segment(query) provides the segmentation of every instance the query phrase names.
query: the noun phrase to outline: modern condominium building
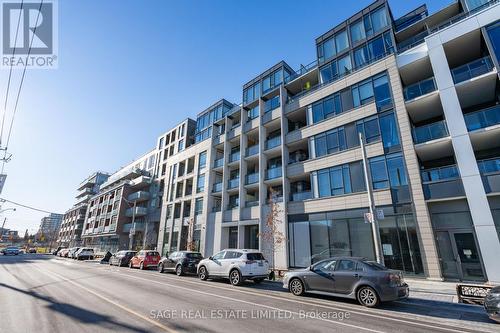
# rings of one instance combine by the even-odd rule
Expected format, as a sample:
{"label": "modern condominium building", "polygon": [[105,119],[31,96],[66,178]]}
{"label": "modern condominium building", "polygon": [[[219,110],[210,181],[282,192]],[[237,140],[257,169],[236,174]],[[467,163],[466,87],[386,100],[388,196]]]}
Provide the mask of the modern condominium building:
{"label": "modern condominium building", "polygon": [[[224,248],[253,248],[263,250],[278,269],[305,267],[324,258],[343,255],[376,258],[370,223],[365,222],[368,205],[367,185],[373,188],[383,257],[386,266],[431,279],[470,280],[500,282],[500,240],[500,120],[498,67],[500,58],[500,5],[498,1],[460,0],[430,14],[425,5],[395,19],[386,0],[378,0],[316,39],[317,60],[295,71],[283,61],[273,66],[243,85],[243,102],[238,104],[222,99],[199,114],[196,121],[185,120],[185,135],[194,137],[194,144],[180,143],[176,134],[182,124],[158,139],[158,148],[163,153],[157,164],[163,196],[158,242],[158,248],[163,254],[193,246],[208,256]],[[271,252],[272,246],[262,240],[271,204],[278,206],[277,224],[287,239]],[[364,139],[371,184],[366,184],[359,132]]]}
{"label": "modern condominium building", "polygon": [[50,213],[49,216],[43,217],[40,224],[39,229],[37,233],[39,238],[50,241],[55,241],[57,238],[58,232],[62,222],[63,214]]}
{"label": "modern condominium building", "polygon": [[100,186],[103,183],[107,180],[109,176],[107,173],[99,172],[95,172],[84,180],[79,186],[77,190],[78,192],[75,205],[65,212],[58,235],[57,242],[60,246],[66,246],[71,247],[81,245],[81,235],[85,218],[88,201],[91,197],[99,192]]}

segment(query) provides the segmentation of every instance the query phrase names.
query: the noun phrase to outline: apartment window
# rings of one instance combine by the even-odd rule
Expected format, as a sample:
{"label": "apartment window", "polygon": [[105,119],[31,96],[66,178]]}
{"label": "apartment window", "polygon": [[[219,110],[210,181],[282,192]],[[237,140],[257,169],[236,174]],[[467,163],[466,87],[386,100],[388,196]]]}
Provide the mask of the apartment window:
{"label": "apartment window", "polygon": [[369,56],[367,47],[364,45],[354,50],[354,60],[355,66],[356,68],[360,67],[368,62],[370,58]]}
{"label": "apartment window", "polygon": [[199,215],[203,213],[203,198],[197,198],[195,201],[195,215]]}
{"label": "apartment window", "polygon": [[269,100],[265,102],[265,108],[264,112],[266,113],[275,109],[279,107],[280,105],[280,95],[276,95],[278,96],[275,96]]}
{"label": "apartment window", "polygon": [[359,20],[353,23],[350,28],[352,42],[355,43],[366,38],[366,37],[363,20],[359,18]]}
{"label": "apartment window", "polygon": [[158,149],[162,149],[164,145],[164,138],[162,138],[164,137],[160,138],[159,142]]}
{"label": "apartment window", "polygon": [[178,150],[179,152],[184,150],[184,140],[180,140],[178,143]]}
{"label": "apartment window", "polygon": [[353,101],[354,108],[368,103],[372,101],[374,95],[372,83],[371,79],[369,79],[352,87]]}
{"label": "apartment window", "polygon": [[387,170],[384,156],[379,157],[371,158],[369,162],[372,181],[373,187],[375,189],[383,189],[389,187],[389,179]]}
{"label": "apartment window", "polygon": [[370,57],[370,59],[378,59],[386,53],[385,50],[385,46],[383,38],[383,36],[379,36],[371,41],[367,44],[368,48],[368,52]]}
{"label": "apartment window", "polygon": [[278,86],[283,82],[283,71],[282,69],[278,69],[269,75],[264,78],[262,82],[262,93],[265,93]]}
{"label": "apartment window", "polygon": [[358,132],[363,134],[364,139],[366,143],[369,143],[374,142],[380,140],[380,134],[379,121],[378,119],[375,115],[374,117],[370,117],[363,120],[356,122],[357,126]]}
{"label": "apartment window", "polygon": [[197,181],[197,193],[203,192],[205,187],[205,175],[203,174],[201,175],[199,175]]}
{"label": "apartment window", "polygon": [[469,11],[473,10],[489,2],[489,0],[465,0],[465,2]]}
{"label": "apartment window", "polygon": [[500,22],[498,22],[488,27],[487,28],[487,33],[492,46],[494,55],[495,55],[498,62],[500,62]]}
{"label": "apartment window", "polygon": [[374,77],[373,82],[373,87],[377,108],[382,111],[388,107],[392,106],[392,102],[391,91],[386,73],[383,73]]}
{"label": "apartment window", "polygon": [[207,152],[205,151],[199,154],[199,159],[198,172],[206,167],[207,156]]}
{"label": "apartment window", "polygon": [[258,82],[253,85],[245,89],[244,88],[243,97],[244,104],[250,103],[260,97],[260,82]]}
{"label": "apartment window", "polygon": [[396,187],[408,185],[405,168],[403,157],[400,153],[396,153],[398,154],[387,155],[386,159],[387,163],[387,167],[389,174],[389,179],[391,187]]}
{"label": "apartment window", "polygon": [[228,209],[230,209],[237,208],[239,205],[239,195],[235,194],[237,195],[230,195],[229,198]]}
{"label": "apartment window", "polygon": [[337,52],[338,53],[348,48],[349,47],[349,43],[347,33],[347,31],[345,30],[335,35],[335,44]]}
{"label": "apartment window", "polygon": [[259,115],[259,106],[256,106],[251,109],[247,111],[247,116],[249,120],[251,120],[257,118]]}
{"label": "apartment window", "polygon": [[352,69],[352,67],[350,55],[346,55],[345,57],[338,59],[338,74],[341,76],[347,73],[349,73]]}
{"label": "apartment window", "polygon": [[[364,179],[362,171],[361,162],[355,162],[343,165],[317,171],[317,178],[319,193],[319,197],[325,197],[352,193],[354,188],[355,191],[360,191],[364,190],[364,186],[360,186],[359,179]],[[353,183],[350,181],[353,180]]]}
{"label": "apartment window", "polygon": [[371,24],[374,32],[377,32],[388,26],[388,21],[385,7],[383,6],[378,9],[370,13],[371,20]]}
{"label": "apartment window", "polygon": [[336,54],[334,38],[332,37],[324,42],[319,46],[318,47],[318,51],[319,61],[322,62],[331,58]]}
{"label": "apartment window", "polygon": [[379,119],[381,135],[384,148],[387,151],[395,147],[399,147],[400,143],[398,130],[396,122],[394,113],[387,113],[389,114],[381,115]]}

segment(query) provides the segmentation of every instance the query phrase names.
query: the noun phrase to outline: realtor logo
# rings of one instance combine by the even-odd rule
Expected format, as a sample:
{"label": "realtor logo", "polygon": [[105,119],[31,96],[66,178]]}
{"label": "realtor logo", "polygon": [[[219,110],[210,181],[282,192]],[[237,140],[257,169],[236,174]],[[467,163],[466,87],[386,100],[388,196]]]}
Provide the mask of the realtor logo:
{"label": "realtor logo", "polygon": [[24,68],[24,66],[31,68],[53,68],[57,67],[57,17],[56,2],[39,0],[41,2],[18,1],[8,1],[2,2],[1,14],[2,20],[1,28],[2,28],[1,40],[2,44],[2,68]]}

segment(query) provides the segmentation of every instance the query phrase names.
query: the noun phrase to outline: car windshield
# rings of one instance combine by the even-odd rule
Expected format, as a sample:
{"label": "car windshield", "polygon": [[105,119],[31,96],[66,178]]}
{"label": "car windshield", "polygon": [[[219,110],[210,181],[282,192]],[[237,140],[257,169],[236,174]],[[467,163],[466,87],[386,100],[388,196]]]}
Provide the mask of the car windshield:
{"label": "car windshield", "polygon": [[203,256],[199,253],[187,253],[186,256],[187,258],[192,259],[201,259],[202,257]]}
{"label": "car windshield", "polygon": [[386,270],[388,269],[384,266],[376,262],[372,261],[363,261],[363,263],[367,265],[370,268],[374,270]]}
{"label": "car windshield", "polygon": [[147,254],[145,255],[152,256],[159,256],[158,252],[147,252]]}
{"label": "car windshield", "polygon": [[247,253],[247,259],[250,260],[264,260],[264,258],[262,254],[260,253]]}

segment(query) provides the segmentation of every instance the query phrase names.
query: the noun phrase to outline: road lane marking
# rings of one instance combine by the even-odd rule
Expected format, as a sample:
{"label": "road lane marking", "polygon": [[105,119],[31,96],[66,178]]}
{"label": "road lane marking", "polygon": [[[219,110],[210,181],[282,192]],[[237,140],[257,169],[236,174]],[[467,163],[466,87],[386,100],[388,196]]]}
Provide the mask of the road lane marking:
{"label": "road lane marking", "polygon": [[[258,307],[272,309],[270,310],[283,311],[288,312],[300,316],[300,312],[291,311],[275,307],[252,302],[234,298],[224,296],[192,289],[190,288],[175,285],[176,288],[209,296],[223,299],[235,302],[238,302]],[[348,327],[375,333],[387,333],[387,332],[350,324],[318,317],[308,319],[314,319],[323,321]],[[163,283],[158,281],[145,279],[140,277],[134,277],[127,274],[121,274],[123,276],[134,279],[138,279],[165,285],[174,286],[174,285]],[[88,291],[116,305],[121,307],[122,306],[94,292],[89,289]],[[50,270],[46,269],[48,273],[49,272],[68,282],[73,282]],[[134,312],[134,313],[142,318],[148,318]],[[75,283],[74,284],[86,290],[88,289]]]}
{"label": "road lane marking", "polygon": [[135,311],[112,300],[102,295],[71,280],[64,277],[59,274],[52,271],[46,269],[47,273],[35,265],[33,265],[36,269],[45,274],[49,276],[52,274],[51,278],[55,276],[62,280],[80,288],[105,301],[127,312],[148,322],[169,333],[178,333],[178,331],[172,329],[154,320]]}
{"label": "road lane marking", "polygon": [[[184,279],[178,279],[174,277],[170,277],[164,274],[163,277],[170,281],[176,281],[190,283],[196,285],[208,286],[219,289],[247,294],[254,296],[262,296],[283,301],[283,300],[304,305],[308,305],[337,310],[348,311],[360,315],[381,319],[385,319],[403,323],[415,325],[424,327],[444,330],[446,331],[463,333],[465,329],[449,324],[444,324],[450,327],[435,326],[431,324],[439,324],[439,322],[427,321],[429,324],[425,323],[425,321],[420,319],[423,322],[419,322],[391,317],[386,313],[372,309],[365,309],[368,311],[374,312],[373,314],[354,310],[351,307],[326,304],[322,302],[316,302],[312,300],[304,301],[297,300],[286,297],[270,295],[259,292],[252,292],[240,289],[241,288],[233,288],[223,287],[211,284],[197,282]],[[153,281],[157,283],[178,287],[179,285],[163,283],[162,282],[153,280],[136,277],[126,273],[122,269],[121,274],[131,278],[136,278],[148,281]],[[137,271],[140,274],[148,274],[147,272]],[[471,333],[476,331],[468,329]]]}
{"label": "road lane marking", "polygon": [[[417,326],[442,330],[450,332],[464,332],[464,328],[450,324],[446,323],[443,324],[449,327],[438,326],[440,323],[436,321],[417,319],[419,322],[391,317],[387,313],[373,309],[363,309],[372,313],[363,312],[355,310],[351,307],[339,305],[332,305],[321,302],[316,302],[311,300],[307,301],[301,301],[287,297],[270,295],[255,291],[254,292],[241,289],[242,288],[229,288],[203,282],[195,281],[190,281],[186,279],[179,279],[175,277],[171,277],[166,274],[160,275],[167,280],[181,283],[183,282],[195,285],[208,286],[218,289],[252,295],[253,296],[258,296],[305,305],[321,307],[322,308],[337,310],[346,311],[360,315],[380,319],[384,319]],[[117,271],[123,276],[139,279],[169,286],[173,286],[193,291],[192,289],[162,282],[150,279],[146,279],[131,275],[126,272],[132,272],[132,270],[128,271],[121,269],[111,271],[105,267],[102,268],[112,274]],[[147,271],[134,270],[137,274],[141,274],[145,276],[151,276]],[[468,328],[469,332],[478,332],[473,330]],[[84,263],[78,263],[84,266],[87,265]]]}

